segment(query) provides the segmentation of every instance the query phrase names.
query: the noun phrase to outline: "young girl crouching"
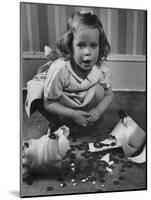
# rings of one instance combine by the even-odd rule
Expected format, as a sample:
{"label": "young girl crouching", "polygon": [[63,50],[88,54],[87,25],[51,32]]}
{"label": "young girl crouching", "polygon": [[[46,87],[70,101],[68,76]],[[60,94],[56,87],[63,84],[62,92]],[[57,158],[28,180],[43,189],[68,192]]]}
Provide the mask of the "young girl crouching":
{"label": "young girl crouching", "polygon": [[[48,71],[44,87],[44,108],[50,118],[50,121],[55,121],[59,124],[67,124],[72,131],[72,127],[76,127],[84,131],[89,130],[92,126],[91,132],[93,136],[93,130],[104,112],[110,105],[113,99],[113,93],[111,87],[111,75],[107,66],[105,66],[103,62],[110,52],[110,46],[105,35],[102,24],[101,23],[96,15],[90,12],[83,13],[81,12],[76,12],[73,16],[69,18],[67,25],[67,32],[61,37],[57,43],[57,50],[61,56],[51,64],[51,66]],[[101,134],[100,129],[97,134]]]}

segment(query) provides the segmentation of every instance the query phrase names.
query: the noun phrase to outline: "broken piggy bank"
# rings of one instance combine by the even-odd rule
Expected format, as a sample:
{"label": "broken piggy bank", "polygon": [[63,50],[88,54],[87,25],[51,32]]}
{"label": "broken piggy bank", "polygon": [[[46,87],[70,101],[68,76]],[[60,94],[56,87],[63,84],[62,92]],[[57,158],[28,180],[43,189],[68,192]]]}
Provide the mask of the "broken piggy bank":
{"label": "broken piggy bank", "polygon": [[53,173],[59,169],[61,169],[61,161],[63,157],[70,148],[70,145],[68,139],[67,140],[69,133],[69,128],[65,126],[60,127],[57,131],[53,132],[52,133],[50,129],[48,129],[47,134],[43,136],[38,139],[32,139],[27,142],[24,142],[23,147],[23,155],[22,162],[24,170],[24,174],[23,176],[28,174],[49,174]]}
{"label": "broken piggy bank", "polygon": [[121,119],[112,131],[111,134],[113,137],[114,135],[117,140],[118,144],[120,144],[122,147],[124,152],[127,157],[131,156],[135,153],[142,148],[143,144],[144,146],[146,141],[146,136],[145,132],[141,128],[134,120],[123,111],[119,111],[119,112]]}
{"label": "broken piggy bank", "polygon": [[[121,119],[120,120],[110,134],[110,136],[106,139],[103,141],[95,143],[89,143],[89,150],[92,152],[104,151],[105,150],[112,149],[120,147],[122,147],[123,150],[126,157],[127,157],[131,160],[138,163],[142,163],[146,161],[146,144],[145,146],[146,140],[146,134],[136,122],[129,116],[128,116],[126,112],[122,110],[120,110],[119,113]],[[139,152],[140,154],[136,156],[135,153]],[[142,150],[142,152],[139,151]],[[136,157],[133,156],[135,155]]]}

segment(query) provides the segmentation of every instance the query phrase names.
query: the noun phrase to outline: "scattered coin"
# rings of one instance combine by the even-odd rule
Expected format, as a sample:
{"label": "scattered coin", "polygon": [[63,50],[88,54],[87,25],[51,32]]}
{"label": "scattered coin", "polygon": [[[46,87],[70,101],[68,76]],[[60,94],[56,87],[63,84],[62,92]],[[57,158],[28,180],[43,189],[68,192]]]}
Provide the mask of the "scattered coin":
{"label": "scattered coin", "polygon": [[71,182],[75,182],[75,179],[71,179]]}
{"label": "scattered coin", "polygon": [[117,143],[113,142],[112,141],[111,146],[115,146],[116,144]]}
{"label": "scattered coin", "polygon": [[27,180],[26,184],[27,182],[27,185],[32,185],[33,183],[33,181],[31,180]]}
{"label": "scattered coin", "polygon": [[118,185],[119,183],[119,181],[114,181],[113,183],[114,185]]}
{"label": "scattered coin", "polygon": [[76,166],[74,165],[76,164],[72,162],[70,165],[72,167]]}
{"label": "scattered coin", "polygon": [[50,184],[47,188],[47,191],[52,191],[53,189],[53,188]]}
{"label": "scattered coin", "polygon": [[109,146],[109,144],[104,144],[100,142],[95,142],[94,145],[95,148],[101,148],[105,146]]}
{"label": "scattered coin", "polygon": [[60,187],[65,187],[66,185],[66,183],[62,183],[61,182]]}
{"label": "scattered coin", "polygon": [[71,169],[74,173],[75,170],[75,167],[71,167]]}
{"label": "scattered coin", "polygon": [[119,179],[120,180],[124,180],[124,177],[123,176],[119,176],[118,180]]}
{"label": "scattered coin", "polygon": [[92,181],[92,184],[96,184],[96,181]]}
{"label": "scattered coin", "polygon": [[81,182],[83,183],[87,181],[87,179],[85,178],[81,178]]}

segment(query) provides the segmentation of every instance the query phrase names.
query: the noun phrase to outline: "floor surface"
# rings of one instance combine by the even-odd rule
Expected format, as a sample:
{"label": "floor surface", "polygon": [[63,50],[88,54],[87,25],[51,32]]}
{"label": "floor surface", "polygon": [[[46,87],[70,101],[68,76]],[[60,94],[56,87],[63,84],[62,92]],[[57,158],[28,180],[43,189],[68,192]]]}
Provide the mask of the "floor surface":
{"label": "floor surface", "polygon": [[[71,157],[68,158],[67,163],[75,162],[76,170],[74,174],[73,174],[72,170],[68,169],[68,173],[63,175],[36,177],[26,182],[22,182],[22,174],[21,177],[21,196],[25,197],[30,196],[38,196],[53,195],[70,194],[89,193],[134,190],[143,190],[147,188],[146,181],[146,163],[142,164],[136,164],[128,161],[123,152],[121,148],[116,149],[105,152],[97,153],[88,153],[88,143],[97,141],[99,138],[99,136],[94,138],[89,136],[77,137],[70,136],[69,138],[71,147]],[[146,133],[146,94],[142,92],[115,92],[113,102],[110,107],[106,112],[103,119],[102,124],[102,133],[107,133],[108,135],[115,126],[119,120],[118,111],[121,109],[125,110],[138,124]],[[21,121],[21,141],[26,140],[33,138],[38,138],[43,135],[46,131],[48,126],[48,122],[40,113],[36,112],[32,115],[30,119],[27,116],[24,109],[24,102],[26,94],[24,91],[23,98],[23,103]],[[103,163],[99,163],[99,159],[108,152],[110,157],[110,159],[114,162],[111,168],[111,172],[105,172],[105,166],[103,166]],[[65,183],[62,186],[61,183]]]}

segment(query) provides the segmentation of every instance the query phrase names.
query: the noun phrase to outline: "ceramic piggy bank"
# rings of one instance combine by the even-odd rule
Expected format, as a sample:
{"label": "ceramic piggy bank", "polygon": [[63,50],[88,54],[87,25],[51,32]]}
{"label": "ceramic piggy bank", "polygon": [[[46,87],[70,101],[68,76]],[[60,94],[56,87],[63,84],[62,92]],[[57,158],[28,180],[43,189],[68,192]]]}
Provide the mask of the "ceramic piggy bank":
{"label": "ceramic piggy bank", "polygon": [[68,139],[67,140],[69,133],[69,128],[65,126],[60,127],[57,131],[52,133],[48,128],[47,134],[43,136],[38,139],[32,139],[27,142],[24,142],[23,147],[23,155],[22,162],[24,170],[26,173],[35,174],[35,173],[42,174],[52,173],[56,170],[60,168],[61,168],[61,161],[63,157],[70,148],[70,145]]}

